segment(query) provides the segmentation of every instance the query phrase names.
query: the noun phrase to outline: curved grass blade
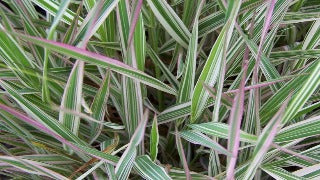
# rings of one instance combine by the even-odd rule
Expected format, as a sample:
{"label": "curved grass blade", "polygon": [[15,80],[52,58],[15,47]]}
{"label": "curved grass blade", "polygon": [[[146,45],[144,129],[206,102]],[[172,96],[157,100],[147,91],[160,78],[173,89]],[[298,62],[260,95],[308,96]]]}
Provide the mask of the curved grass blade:
{"label": "curved grass blade", "polygon": [[[193,130],[209,135],[221,138],[228,139],[229,127],[229,125],[222,123],[215,122],[211,122],[209,123],[193,124],[189,125]],[[257,136],[252,135],[247,133],[243,131],[240,131],[240,140],[244,142],[247,142],[255,144],[257,140]]]}
{"label": "curved grass blade", "polygon": [[191,107],[191,123],[195,122],[200,116],[205,107],[205,103],[206,104],[209,97],[209,93],[203,88],[202,84],[204,83],[208,85],[209,86],[213,86],[216,82],[218,75],[222,59],[223,41],[224,41],[227,27],[225,26],[221,32],[212,49],[204,67],[194,89],[191,102],[192,102]]}
{"label": "curved grass blade", "polygon": [[[83,71],[84,65],[81,61],[77,61],[74,66],[67,81],[61,102],[61,109],[69,109],[79,113],[81,112],[81,101],[82,93]],[[63,124],[66,128],[70,129],[75,135],[79,135],[78,134],[80,123],[80,118],[71,114],[68,114],[63,111],[60,111],[59,116],[59,122]]]}
{"label": "curved grass blade", "polygon": [[[293,79],[287,83],[280,89],[271,97],[267,100],[260,109],[260,113],[261,123],[263,126],[272,116],[274,114],[278,111],[279,108],[281,103],[283,103],[288,96],[290,91],[297,92],[301,87],[303,83],[307,80],[308,76],[301,76],[294,79]],[[317,62],[314,62],[305,68],[299,73],[303,74],[302,73],[310,74],[317,64]]]}
{"label": "curved grass blade", "polygon": [[45,125],[58,134],[62,137],[73,142],[74,142],[85,145],[85,143],[73,134],[58,122],[58,121],[47,114],[32,103],[16,92],[10,85],[5,82],[1,80],[0,83],[2,87],[3,88],[8,92],[13,99],[15,99],[25,112],[26,112],[32,117],[38,121]]}
{"label": "curved grass blade", "polygon": [[[11,69],[18,79],[20,79],[22,83],[31,88],[38,88],[40,83],[38,78],[34,78],[38,76],[33,72],[31,76],[31,74],[24,73],[27,68],[35,68],[35,66],[33,62],[32,61],[23,50],[23,49],[15,39],[12,35],[5,33],[5,30],[1,23],[0,25],[0,39],[1,37],[0,46],[0,53],[1,61],[6,64],[9,69]],[[34,75],[33,79],[32,75]]]}
{"label": "curved grass blade", "polygon": [[145,135],[145,129],[148,119],[148,110],[145,111],[143,119],[140,122],[137,128],[130,141],[128,146],[125,151],[122,155],[115,169],[115,172],[118,179],[127,179],[134,164],[134,162],[136,158],[137,152],[137,148],[140,143],[143,139]]}
{"label": "curved grass blade", "polygon": [[24,159],[18,158],[22,160],[20,161],[15,158],[16,157],[5,156],[1,156],[0,159],[0,161],[4,162],[23,171],[27,173],[35,174],[45,176],[52,178],[67,180],[68,178],[65,177],[43,166],[46,165],[46,164],[35,161]]}
{"label": "curved grass blade", "polygon": [[134,11],[131,13],[133,14],[130,28],[129,33],[128,40],[128,44],[130,45],[135,32],[136,26],[139,20],[139,15],[143,4],[143,0],[136,0]]}
{"label": "curved grass blade", "polygon": [[82,0],[77,10],[74,18],[71,24],[64,35],[62,42],[68,44],[72,44],[72,41],[73,43],[75,39],[74,39],[76,34],[78,30],[78,21],[80,17],[80,14],[82,10],[83,6],[83,2]]}
{"label": "curved grass blade", "polygon": [[171,94],[176,94],[175,90],[156,79],[138,70],[116,60],[111,58],[107,57],[94,53],[72,46],[66,44],[50,41],[35,37],[31,37],[23,34],[13,33],[15,35],[21,38],[41,46],[46,47],[54,51],[59,52],[84,61],[90,63],[103,67],[108,68],[124,75],[138,80],[145,84]]}
{"label": "curved grass blade", "polygon": [[[320,20],[316,20],[312,25],[312,26],[309,31],[304,41],[301,49],[304,50],[308,50],[316,48],[320,41]],[[302,59],[297,62],[294,68],[297,69],[301,68],[302,67],[307,63],[305,62],[309,59]]]}
{"label": "curved grass blade", "polygon": [[208,16],[206,16],[203,18],[199,20],[199,37],[201,37],[205,36],[205,34],[212,32],[216,30],[222,26],[225,21],[225,15],[222,11],[218,11],[218,12],[213,13]]}
{"label": "curved grass blade", "polygon": [[105,161],[113,164],[118,161],[118,158],[114,156],[108,155],[100,152],[96,150],[83,145],[81,145],[85,143],[76,143],[78,144],[72,143],[61,136],[59,134],[48,128],[44,125],[36,121],[17,111],[5,105],[1,104],[0,103],[0,108],[15,116],[20,119],[33,126],[40,129],[53,137],[77,151],[85,152],[90,155],[96,157],[100,159],[107,160]]}
{"label": "curved grass blade", "polygon": [[165,171],[164,168],[161,167],[157,165],[153,162],[152,161],[149,156],[145,155],[136,157],[134,169],[144,178],[148,180],[169,180],[171,179]]}
{"label": "curved grass blade", "polygon": [[219,144],[211,139],[207,136],[206,136],[201,133],[194,131],[183,131],[179,133],[181,137],[194,144],[198,144],[212,149],[217,151],[220,153],[230,156],[232,156],[232,154]]}
{"label": "curved grass blade", "polygon": [[[85,65],[83,61],[77,60],[73,66],[69,76],[63,95],[61,102],[61,108],[64,109],[64,108],[76,111],[77,113],[81,113],[81,105],[83,100],[82,99],[83,78],[84,74],[84,67]],[[100,15],[99,13],[104,7],[101,0],[100,2],[96,4],[96,8],[92,9],[89,14],[84,21],[83,26],[88,25],[91,27],[84,29],[84,34],[81,36],[76,36],[76,38],[81,37],[81,41],[75,43],[82,49],[86,49],[87,44],[90,38],[95,31],[101,24],[97,24],[98,19]],[[60,110],[59,117],[59,121],[63,124],[75,134],[78,135],[80,124],[80,118],[71,114],[67,114]]]}

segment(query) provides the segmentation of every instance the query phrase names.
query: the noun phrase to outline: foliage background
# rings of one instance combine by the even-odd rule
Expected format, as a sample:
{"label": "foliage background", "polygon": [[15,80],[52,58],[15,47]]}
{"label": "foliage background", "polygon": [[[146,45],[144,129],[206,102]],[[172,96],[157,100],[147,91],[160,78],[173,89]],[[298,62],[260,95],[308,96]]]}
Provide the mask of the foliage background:
{"label": "foliage background", "polygon": [[169,0],[2,0],[0,4],[0,169],[0,174],[13,179],[214,179],[320,179],[320,147],[319,143],[320,123],[320,0]]}

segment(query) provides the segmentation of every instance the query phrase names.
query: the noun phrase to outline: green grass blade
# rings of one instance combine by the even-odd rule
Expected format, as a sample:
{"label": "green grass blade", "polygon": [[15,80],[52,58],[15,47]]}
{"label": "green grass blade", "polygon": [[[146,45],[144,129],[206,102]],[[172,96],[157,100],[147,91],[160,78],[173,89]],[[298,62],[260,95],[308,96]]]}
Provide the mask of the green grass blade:
{"label": "green grass blade", "polygon": [[141,13],[138,18],[133,37],[134,40],[135,54],[137,62],[137,67],[140,71],[144,71],[145,69],[145,65],[146,47],[146,37],[144,25],[144,21]]}
{"label": "green grass blade", "polygon": [[[47,12],[54,16],[56,16],[58,11],[59,11],[59,5],[56,1],[48,0],[30,0],[34,3],[42,8]],[[74,18],[75,14],[74,12],[69,9],[67,9],[64,14],[62,20],[67,23],[70,24],[71,24]],[[84,20],[81,18],[79,18],[79,20],[78,24],[79,24]]]}
{"label": "green grass blade", "polygon": [[[38,88],[39,84],[39,80],[35,74],[33,78],[30,74],[26,74],[25,71],[28,68],[34,68],[35,66],[33,62],[31,60],[23,50],[23,49],[14,38],[12,35],[8,35],[8,34],[4,32],[4,28],[1,24],[0,27],[0,38],[1,36],[0,47],[1,49],[0,56],[2,60],[13,72],[21,81],[23,83],[27,86],[35,88]],[[36,73],[31,73],[34,74]]]}
{"label": "green grass blade", "polygon": [[320,69],[320,63],[319,58],[316,63],[314,68],[311,73],[297,93],[294,95],[292,99],[289,103],[288,107],[285,112],[284,116],[282,120],[282,124],[284,124],[290,121],[298,112],[303,106],[310,97],[318,87],[320,84],[320,73],[319,75]]}
{"label": "green grass blade", "polygon": [[270,54],[270,58],[271,58],[273,62],[278,61],[294,60],[306,58],[317,58],[320,54],[320,50],[318,49],[312,49],[310,50],[299,50],[281,51],[273,52]]}
{"label": "green grass blade", "polygon": [[2,87],[5,88],[12,98],[16,100],[23,110],[36,120],[47,126],[49,128],[64,138],[80,144],[85,144],[84,142],[79,139],[79,138],[72,134],[70,130],[68,130],[63,126],[55,119],[50,116],[40,109],[35,105],[16,92],[10,85],[3,81],[0,81]]}
{"label": "green grass blade", "polygon": [[171,72],[166,66],[160,59],[152,48],[148,45],[147,46],[147,52],[149,55],[151,59],[156,64],[154,65],[158,66],[166,77],[168,81],[172,84],[175,89],[178,89],[179,85],[179,83],[172,73]]}
{"label": "green grass blade", "polygon": [[[107,71],[107,72],[104,78],[103,82],[100,87],[99,90],[94,98],[90,110],[91,108],[92,113],[92,117],[97,120],[103,122],[106,111],[107,102],[109,94],[110,82],[110,71]],[[95,140],[99,135],[101,132],[103,126],[100,125],[96,123],[92,123],[91,130],[91,137],[90,144],[95,141]]]}
{"label": "green grass blade", "polygon": [[320,174],[319,170],[320,168],[320,164],[316,164],[308,167],[305,167],[292,173],[294,175],[301,177],[303,177],[311,179],[315,179],[319,178]]}
{"label": "green grass blade", "polygon": [[199,5],[196,16],[195,17],[191,36],[188,48],[185,64],[185,70],[181,81],[182,81],[181,85],[179,87],[179,91],[178,98],[177,102],[179,103],[184,102],[190,100],[190,99],[192,95],[194,86],[195,78],[196,65],[197,53],[198,47],[197,49],[198,41],[198,19],[204,2],[200,1],[201,4]]}
{"label": "green grass blade", "polygon": [[[75,136],[74,135],[75,138],[72,137],[73,134],[70,132],[68,132],[68,129],[61,127],[57,127],[60,128],[66,134],[70,134],[70,136],[66,138],[65,140],[63,132],[59,134],[59,130],[57,133],[57,128],[53,128],[55,127],[48,123],[48,125],[46,124],[41,124],[46,121],[41,122],[41,118],[39,122],[35,121],[27,116],[14,109],[9,107],[2,104],[0,104],[1,109],[2,109],[22,120],[31,125],[45,132],[50,135],[54,138],[67,145],[75,150],[77,150],[78,156],[82,152],[84,152],[99,159],[107,160],[106,161],[106,162],[114,164],[118,161],[118,158],[114,156],[107,154],[101,152],[95,149],[89,147],[82,141]],[[27,108],[23,108],[30,114],[31,114],[33,109],[32,108],[29,112]],[[36,118],[35,119],[39,120],[40,119],[36,115],[32,115]],[[69,139],[77,143],[72,143],[67,139]],[[51,116],[46,116],[47,119]],[[41,111],[37,111],[40,112],[41,114]]]}
{"label": "green grass blade", "polygon": [[231,156],[232,154],[219,144],[208,137],[198,132],[194,131],[183,131],[179,133],[181,137],[190,142],[194,144],[197,144],[210,148],[219,152],[226,155]]}
{"label": "green grass blade", "polygon": [[[46,49],[45,48],[44,57],[43,70],[42,89],[42,97],[44,101],[50,102],[50,95],[48,85],[47,75],[49,60],[50,52]],[[67,0],[62,2],[49,30],[47,37],[48,40],[53,40],[55,31],[58,24],[62,18],[65,11],[68,7],[70,2],[70,0]]]}
{"label": "green grass blade", "polygon": [[[223,123],[213,122],[209,122],[211,123],[193,124],[188,126],[197,131],[208,135],[215,136],[221,138],[228,139],[228,137],[229,125]],[[240,140],[244,142],[247,142],[255,144],[257,140],[257,137],[253,135],[247,133],[243,131],[240,131]]]}
{"label": "green grass blade", "polygon": [[310,137],[318,135],[320,130],[317,128],[319,125],[320,121],[320,117],[318,116],[315,117],[295,123],[280,130],[278,134],[275,139],[276,142],[281,143],[295,140],[297,139]]}
{"label": "green grass blade", "polygon": [[262,167],[262,170],[269,174],[271,176],[276,179],[280,179],[293,180],[304,180],[305,178],[300,177],[288,172],[288,171],[285,170],[281,168],[273,166],[270,166],[266,167]]}
{"label": "green grass blade", "polygon": [[173,10],[166,1],[162,0],[147,0],[148,3],[154,14],[157,18],[159,21],[171,36],[181,45],[186,48],[187,48],[190,36],[191,36],[190,32],[182,21]]}
{"label": "green grass blade", "polygon": [[[73,110],[76,112],[81,112],[81,105],[82,91],[83,71],[84,65],[81,61],[77,61],[72,70],[68,79],[62,99],[61,104],[61,109],[68,109]],[[78,135],[79,128],[80,124],[80,118],[71,114],[65,113],[64,111],[60,111],[59,116],[59,122],[63,124],[66,128],[70,129],[75,135]]]}
{"label": "green grass blade", "polygon": [[231,36],[234,26],[236,17],[240,7],[241,1],[237,1],[232,8],[232,15],[222,30],[217,40],[212,48],[209,56],[199,78],[195,86],[194,91],[192,98],[191,113],[191,123],[195,122],[200,116],[206,104],[209,97],[209,93],[203,88],[202,83],[207,83],[210,87],[214,85],[217,79],[219,72],[221,65],[224,60],[223,47],[227,48],[229,44]]}
{"label": "green grass blade", "polygon": [[[271,97],[264,103],[260,109],[260,113],[261,123],[262,125],[266,123],[279,108],[281,103],[283,103],[288,96],[290,92],[290,91],[297,92],[301,87],[308,77],[309,76],[301,76],[294,79],[293,79],[287,83],[280,89]],[[300,72],[303,73],[311,73],[317,64],[318,63],[314,62],[311,64],[302,71]]]}
{"label": "green grass blade", "polygon": [[[125,116],[124,123],[130,138],[132,136],[141,119],[143,115],[142,98],[142,92],[140,82],[133,80],[123,76],[121,80],[122,84],[122,101],[124,109],[123,113]],[[130,7],[125,0],[120,0],[117,10],[117,16],[118,24],[120,32],[120,37],[122,48],[123,55],[122,55],[124,63],[132,67],[137,68],[137,61],[135,53],[137,48],[140,48],[134,46],[134,43],[129,44],[130,28],[132,25],[129,20],[131,15],[131,13],[129,9]],[[139,154],[142,149],[139,147]]]}
{"label": "green grass blade", "polygon": [[140,156],[136,158],[135,162],[135,166],[134,169],[138,171],[138,172],[144,179],[153,180],[169,180],[171,179],[162,167],[159,166],[153,162],[152,161],[149,156],[143,155],[145,156]]}
{"label": "green grass blade", "polygon": [[1,156],[0,161],[3,162],[10,164],[10,165],[22,170],[23,171],[27,173],[29,173],[41,175],[46,176],[51,178],[55,178],[67,180],[67,178],[43,166],[44,165],[46,164],[42,163],[41,163],[34,161],[24,159],[18,160],[17,158],[8,156]]}
{"label": "green grass blade", "polygon": [[154,117],[151,130],[150,137],[150,157],[152,161],[155,161],[157,158],[158,151],[159,137],[159,133],[157,121],[157,117],[155,115]]}
{"label": "green grass blade", "polygon": [[[312,25],[312,26],[307,34],[302,46],[302,50],[307,50],[316,48],[320,41],[320,20],[316,20]],[[307,63],[305,62],[309,59],[301,59],[303,60],[299,60],[296,64],[295,69],[298,69],[302,67]]]}
{"label": "green grass blade", "polygon": [[127,179],[134,164],[137,154],[137,147],[142,140],[145,134],[145,129],[148,119],[148,112],[147,110],[144,114],[144,116],[141,120],[137,128],[130,141],[128,146],[125,151],[122,155],[115,169],[115,172],[118,179]]}

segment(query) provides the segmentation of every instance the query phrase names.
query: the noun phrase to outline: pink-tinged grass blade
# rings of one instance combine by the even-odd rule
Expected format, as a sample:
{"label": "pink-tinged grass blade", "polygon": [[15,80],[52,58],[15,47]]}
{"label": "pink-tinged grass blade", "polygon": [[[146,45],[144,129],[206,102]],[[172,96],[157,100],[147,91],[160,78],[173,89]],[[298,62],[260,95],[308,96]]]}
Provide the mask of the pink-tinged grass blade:
{"label": "pink-tinged grass blade", "polygon": [[269,29],[271,22],[271,20],[273,12],[275,5],[275,4],[277,0],[270,0],[270,3],[267,10],[266,17],[264,23],[264,25],[262,31],[260,42],[258,50],[257,58],[256,63],[254,68],[253,77],[254,81],[255,79],[255,83],[259,82],[258,81],[258,70],[261,58],[262,50],[267,33],[267,32]]}
{"label": "pink-tinged grass blade", "polygon": [[[273,84],[287,80],[291,79],[297,76],[295,75],[294,76],[290,76],[284,77],[283,78],[271,81],[264,82],[248,86],[247,86],[243,89],[246,91],[254,89],[261,88],[272,85]],[[229,90],[223,93],[225,94],[236,93],[240,90],[239,89],[235,89],[233,90]],[[300,74],[298,76],[305,76],[308,74]]]}
{"label": "pink-tinged grass blade", "polygon": [[[137,41],[141,40],[135,37],[138,34],[142,35],[143,31],[141,27],[141,19],[138,12],[136,21],[139,21],[139,26],[137,26],[133,29],[134,43],[127,44],[128,42],[130,27],[130,17],[133,13],[129,11],[130,5],[129,1],[125,0],[120,0],[116,9],[118,24],[117,22],[118,27],[122,50],[122,59],[124,63],[132,67],[137,68],[139,63],[142,66],[141,59],[136,59],[144,53],[138,50],[143,50],[143,47],[135,46]],[[123,106],[121,113],[125,116],[122,120],[125,126],[130,139],[137,128],[139,123],[143,117],[143,103],[142,90],[140,82],[128,78],[124,76],[121,76],[121,88],[122,92],[121,99]],[[138,146],[137,152],[140,156],[144,151],[144,144],[142,143]],[[132,8],[135,8],[134,4]],[[138,56],[135,56],[137,52]]]}
{"label": "pink-tinged grass blade", "polygon": [[[257,57],[253,71],[252,79],[252,83],[255,84],[257,84],[259,80],[258,78],[259,67],[261,59],[264,42],[266,38],[267,32],[271,23],[271,20],[275,4],[277,0],[270,0],[270,3],[268,7],[264,24],[262,31],[259,47],[258,48]],[[259,125],[257,126],[260,126],[260,116],[259,112],[260,106],[260,90],[258,89],[254,89],[252,96],[254,105],[254,112],[255,118],[256,118]]]}
{"label": "pink-tinged grass blade", "polygon": [[76,12],[76,14],[74,18],[71,23],[71,24],[64,35],[62,39],[62,42],[68,44],[72,44],[73,40],[74,41],[76,34],[78,30],[78,28],[77,24],[79,20],[81,11],[82,11],[84,0],[82,0],[80,3]]}
{"label": "pink-tinged grass blade", "polygon": [[89,28],[86,30],[84,35],[83,36],[83,40],[77,45],[80,45],[81,48],[85,49],[87,45],[89,40],[94,33],[96,27],[96,23],[99,17],[101,11],[104,4],[104,1],[99,1],[97,5],[96,4],[96,8],[92,9],[93,12],[92,17],[87,17],[89,22],[87,24]]}
{"label": "pink-tinged grass blade", "polygon": [[[233,100],[233,98],[229,96],[226,95],[226,93],[222,93],[221,96],[221,102],[228,107],[231,108]],[[204,83],[203,82],[203,87],[207,90],[209,94],[212,98],[216,98],[216,95],[217,93],[215,88],[212,88],[207,85]]]}
{"label": "pink-tinged grass blade", "polygon": [[[2,165],[0,166],[13,166],[14,171],[20,171],[24,173],[32,174],[37,175],[46,176],[46,177],[54,179],[54,178],[64,180],[68,180],[68,178],[52,170],[45,167],[43,166],[48,166],[48,164],[46,164],[39,162],[31,160],[20,158],[22,157],[11,155],[7,156],[1,155],[0,157],[0,161],[5,162],[0,164]],[[3,150],[3,148],[0,149]]]}
{"label": "pink-tinged grass blade", "polygon": [[[72,69],[67,81],[61,102],[61,108],[64,109],[64,108],[76,111],[76,112],[81,113],[82,88],[83,83],[84,69],[85,65],[83,61],[77,60]],[[85,50],[88,42],[93,32],[92,32],[95,26],[93,26],[97,20],[100,12],[103,5],[103,1],[100,1],[97,5],[94,12],[91,17],[87,17],[88,19],[89,28],[85,32],[83,35],[82,41],[79,42],[78,45],[81,49]],[[63,124],[69,129],[76,135],[78,135],[80,124],[80,118],[71,114],[67,114],[63,111],[60,111],[59,116],[59,121]]]}
{"label": "pink-tinged grass blade", "polygon": [[128,43],[129,47],[133,38],[134,33],[137,22],[138,21],[140,12],[143,4],[143,0],[137,0],[137,4],[134,11],[133,16],[130,27],[128,41]]}
{"label": "pink-tinged grass blade", "polygon": [[270,121],[264,129],[259,137],[254,151],[252,156],[252,160],[251,160],[247,169],[244,175],[244,179],[251,179],[253,178],[265,155],[268,151],[273,142],[273,140],[277,133],[280,126],[281,121],[288,103],[291,98],[291,94],[283,104],[279,110]]}
{"label": "pink-tinged grass blade", "polygon": [[187,180],[191,180],[191,177],[190,172],[186,158],[183,147],[179,133],[177,129],[177,128],[176,126],[175,133],[176,141],[176,145],[178,150],[179,156],[183,165],[184,170],[186,177]]}
{"label": "pink-tinged grass blade", "polygon": [[[283,77],[280,79],[275,80],[271,81],[263,82],[258,84],[247,86],[243,89],[246,91],[258,88],[261,88],[269,86],[276,83],[281,82],[292,79],[293,78],[299,76],[305,76],[309,74],[304,73],[306,74],[302,74],[296,75]],[[222,97],[222,102],[227,104],[224,105],[230,105],[233,100],[233,98],[229,96],[229,94],[238,93],[239,91],[239,89],[232,89],[234,90],[229,90],[225,92],[223,92]],[[208,85],[204,84],[203,83],[204,88],[209,92],[210,96],[215,97],[216,92],[215,88],[209,87]]]}
{"label": "pink-tinged grass blade", "polygon": [[272,145],[271,143],[272,147],[276,148],[281,151],[286,153],[300,158],[306,161],[310,162],[314,164],[317,163],[317,162],[305,155],[297,153],[297,152],[291,150],[278,145],[279,144],[272,143]]}
{"label": "pink-tinged grass blade", "polygon": [[[84,152],[90,155],[100,159],[102,158],[96,155],[88,153],[62,137],[51,130],[42,124],[30,118],[26,115],[14,109],[3,104],[0,104],[0,109],[1,109],[9,113],[22,120],[28,124],[40,130],[53,137],[70,147],[74,150],[77,151]],[[115,162],[107,159],[102,159],[108,162],[112,164],[115,164]]]}
{"label": "pink-tinged grass blade", "polygon": [[20,38],[31,42],[38,45],[47,47],[57,52],[65,54],[75,58],[80,59],[86,62],[95,64],[95,65],[107,68],[109,68],[114,71],[129,77],[136,79],[145,84],[158,89],[159,90],[170,93],[175,95],[177,93],[174,89],[158,80],[142,72],[123,63],[117,60],[95,53],[85,50],[66,44],[47,40],[42,38],[34,37],[17,33],[10,33],[14,35],[20,37]]}
{"label": "pink-tinged grass blade", "polygon": [[[76,35],[75,39],[73,43],[77,44],[81,41],[83,41],[84,34],[86,34],[90,38],[95,35],[99,35],[95,37],[99,38],[97,39],[101,39],[101,31],[104,27],[102,26],[105,20],[118,4],[119,0],[111,0],[105,1],[107,0],[101,0],[94,4],[94,5],[87,14],[86,18],[83,21]],[[93,21],[92,22],[93,19],[97,19]],[[98,29],[101,28],[103,28],[102,29]]]}
{"label": "pink-tinged grass blade", "polygon": [[[230,159],[228,163],[227,172],[227,179],[233,179],[234,175],[234,170],[236,165],[238,153],[240,142],[240,130],[241,122],[244,110],[244,95],[245,89],[244,91],[245,81],[245,76],[247,69],[247,62],[244,62],[243,69],[243,77],[241,81],[240,87],[233,102],[229,119],[229,123],[231,128],[229,131],[229,135],[228,150],[231,151],[233,156]],[[244,60],[247,61],[247,59]]]}
{"label": "pink-tinged grass blade", "polygon": [[[242,78],[240,84],[239,90],[236,94],[231,110],[229,119],[229,123],[231,128],[229,132],[228,150],[231,151],[233,156],[229,159],[229,161],[227,165],[227,179],[230,179],[234,178],[234,171],[236,164],[237,161],[240,142],[240,131],[241,123],[244,111],[245,89],[247,74],[249,62],[249,52],[250,52],[248,47],[246,47],[244,54],[242,66]],[[253,32],[254,27],[255,13],[252,18],[249,32],[250,36]]]}
{"label": "pink-tinged grass blade", "polygon": [[[23,156],[16,156],[10,152],[10,149],[6,148],[4,145],[0,144],[0,151],[9,156],[1,155],[0,157],[0,161],[7,162],[8,164],[18,168],[18,169],[22,169],[20,170],[30,173],[29,171],[31,171],[28,169],[31,169],[35,171],[35,173],[43,173],[43,175],[53,178],[56,177],[60,179],[64,179],[67,180],[67,178],[66,177],[62,175],[43,166],[44,164],[40,162],[36,162],[31,160],[25,159],[24,160]],[[12,159],[13,161],[13,162],[11,161]],[[18,164],[21,163],[21,165]]]}

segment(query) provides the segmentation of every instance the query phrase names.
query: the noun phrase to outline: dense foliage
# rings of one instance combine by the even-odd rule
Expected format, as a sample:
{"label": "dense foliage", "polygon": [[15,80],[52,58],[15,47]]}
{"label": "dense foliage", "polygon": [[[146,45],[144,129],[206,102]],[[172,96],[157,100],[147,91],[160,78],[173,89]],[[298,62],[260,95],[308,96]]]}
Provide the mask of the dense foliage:
{"label": "dense foliage", "polygon": [[4,177],[20,179],[159,179],[320,179],[320,48],[320,0],[314,0],[18,0],[2,0],[0,4],[0,154],[0,173]]}

